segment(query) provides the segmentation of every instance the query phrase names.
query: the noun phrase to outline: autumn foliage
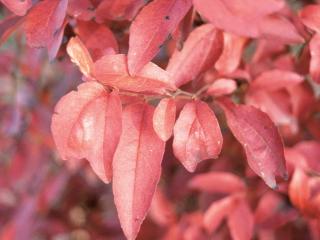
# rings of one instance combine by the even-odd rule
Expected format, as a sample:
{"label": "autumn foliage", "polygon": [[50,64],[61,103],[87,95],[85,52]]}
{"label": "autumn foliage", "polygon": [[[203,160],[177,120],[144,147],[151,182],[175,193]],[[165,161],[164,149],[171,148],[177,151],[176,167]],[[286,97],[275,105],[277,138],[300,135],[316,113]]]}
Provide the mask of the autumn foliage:
{"label": "autumn foliage", "polygon": [[293,0],[43,0],[0,0],[2,5],[0,16],[0,167],[0,240],[23,239],[122,239],[203,240],[210,239],[257,240],[287,239],[320,240],[320,1]]}

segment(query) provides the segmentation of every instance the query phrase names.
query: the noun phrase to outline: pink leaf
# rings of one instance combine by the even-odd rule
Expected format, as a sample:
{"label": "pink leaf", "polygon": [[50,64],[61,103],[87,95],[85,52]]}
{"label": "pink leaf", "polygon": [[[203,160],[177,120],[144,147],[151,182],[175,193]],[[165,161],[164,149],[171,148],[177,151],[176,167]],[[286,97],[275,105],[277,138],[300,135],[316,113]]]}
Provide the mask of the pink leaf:
{"label": "pink leaf", "polygon": [[320,34],[315,34],[311,40],[309,44],[311,58],[309,68],[310,74],[312,78],[315,82],[320,83]]}
{"label": "pink leaf", "polygon": [[125,234],[128,239],[135,239],[148,210],[158,182],[160,177],[161,169],[161,163],[164,151],[165,144],[157,135],[153,129],[152,119],[154,108],[147,104],[133,104],[125,108],[122,121],[123,129],[119,144],[115,153],[113,163],[113,188],[114,198],[122,228]]}
{"label": "pink leaf", "polygon": [[219,125],[214,113],[205,102],[198,101],[193,101],[186,104],[182,110],[178,118],[174,127],[174,137],[173,146],[174,154],[187,170],[191,172],[195,171],[198,163],[203,160],[213,158],[217,158],[221,150],[223,140]]}
{"label": "pink leaf", "polygon": [[69,0],[68,7],[68,14],[74,17],[75,18],[87,21],[91,20],[94,16],[94,7],[90,0]]}
{"label": "pink leaf", "polygon": [[319,33],[320,31],[320,5],[312,4],[305,6],[301,11],[299,15],[304,25],[313,30]]}
{"label": "pink leaf", "polygon": [[128,57],[128,67],[130,75],[134,75],[140,71],[142,67],[155,57],[162,45],[168,37],[177,27],[180,22],[187,13],[191,6],[191,0],[155,0],[142,9],[131,25],[130,29],[130,33]]}
{"label": "pink leaf", "polygon": [[21,16],[25,15],[26,13],[32,5],[32,0],[1,0],[1,2],[15,14]]}
{"label": "pink leaf", "polygon": [[176,105],[174,100],[173,99],[163,98],[159,103],[155,110],[153,117],[153,126],[155,131],[158,135],[163,141],[166,141],[171,137],[174,125],[176,118]]}
{"label": "pink leaf", "polygon": [[140,8],[144,6],[146,2],[145,0],[111,0],[113,1],[107,0],[103,0],[99,5],[96,10],[96,18],[98,22],[103,22],[106,20],[113,20],[117,21],[126,20],[132,20],[136,15]]}
{"label": "pink leaf", "polygon": [[273,91],[278,90],[282,88],[288,87],[301,83],[304,79],[304,77],[294,72],[281,70],[277,69],[266,71],[265,71],[261,74],[252,82],[251,86],[250,86],[252,90],[256,90]]}
{"label": "pink leaf", "polygon": [[22,23],[24,19],[23,17],[14,16],[10,16],[5,18],[0,21],[0,45],[2,45],[10,36]]}
{"label": "pink leaf", "polygon": [[199,27],[194,30],[189,36],[184,44],[183,48],[180,52],[177,48],[168,63],[167,71],[171,74],[172,83],[173,81],[177,87],[185,84],[190,81],[195,79],[201,73],[207,70],[212,67],[222,53],[223,43],[223,38],[222,33],[218,30],[211,24],[207,24]]}
{"label": "pink leaf", "polygon": [[112,170],[112,158],[120,137],[121,129],[121,105],[119,97],[116,93],[110,93],[106,92],[102,85],[95,82],[87,82],[79,85],[77,93],[74,91],[64,96],[57,104],[52,120],[51,128],[54,140],[61,158],[65,160],[74,160],[84,158],[88,160],[96,174],[106,183],[111,180]]}
{"label": "pink leaf", "polygon": [[293,205],[302,211],[307,211],[310,206],[311,208],[311,204],[309,207],[309,199],[311,195],[308,181],[308,177],[304,172],[304,170],[298,167],[295,170],[289,185],[288,193],[291,201]]}
{"label": "pink leaf", "polygon": [[285,2],[276,0],[246,0],[240,2],[236,0],[193,0],[195,9],[199,12],[201,16],[210,21],[216,27],[240,36],[255,37],[253,38],[264,37],[271,37],[279,39],[286,42],[302,42],[303,38],[300,36],[292,23],[280,16],[271,16],[269,15],[278,12],[285,6]]}
{"label": "pink leaf", "polygon": [[230,94],[234,92],[237,88],[237,82],[232,79],[228,79],[222,78],[217,80],[211,84],[206,93],[215,97],[219,97],[221,96]]}
{"label": "pink leaf", "polygon": [[84,45],[78,37],[75,37],[70,39],[68,44],[67,47],[67,52],[70,57],[72,62],[76,64],[80,69],[81,72],[87,77],[91,75],[93,70],[93,66],[94,64],[89,52],[85,45]]}
{"label": "pink leaf", "polygon": [[[98,24],[93,21],[78,21],[76,31],[80,38],[88,49],[92,56],[94,60],[96,60],[107,54],[114,54],[119,52],[119,47],[114,35],[110,29],[106,25],[102,24]],[[103,39],[103,41],[100,40]]]}
{"label": "pink leaf", "polygon": [[227,74],[231,73],[236,70],[238,66],[240,63],[243,51],[243,49],[247,40],[246,38],[235,35],[230,33],[224,32],[223,35],[224,36],[223,51],[217,62],[216,62],[215,66],[219,73],[223,74]]}
{"label": "pink leaf", "polygon": [[247,240],[252,239],[253,232],[254,228],[254,218],[250,208],[247,203],[243,200],[240,200],[238,206],[233,209],[229,214],[228,219],[228,224],[231,234],[233,240]]}
{"label": "pink leaf", "polygon": [[262,18],[267,15],[278,11],[284,7],[284,1],[270,0],[264,1],[266,0],[246,0],[240,2],[236,0],[193,0],[195,9],[204,17],[214,24],[216,27],[238,35],[243,36],[255,37],[259,36],[259,27],[258,25]]}
{"label": "pink leaf", "polygon": [[231,102],[227,100],[221,100],[219,105],[223,108],[227,121],[228,125],[233,134],[240,143],[244,147],[248,163],[252,170],[262,178],[270,188],[277,188],[275,176],[278,175],[286,179],[287,175],[285,164],[284,152],[282,140],[276,127],[267,114],[263,113],[255,107],[242,105],[235,105]]}
{"label": "pink leaf", "polygon": [[246,188],[242,180],[238,177],[236,175],[224,172],[210,172],[208,173],[198,174],[189,181],[188,186],[193,189],[195,189],[201,191],[212,193],[233,193],[242,191]]}
{"label": "pink leaf", "polygon": [[45,47],[49,48],[54,41],[55,36],[58,34],[61,27],[65,18],[68,0],[45,0],[40,2],[32,8],[26,17],[23,27],[26,34],[27,42],[29,46],[34,47]]}
{"label": "pink leaf", "polygon": [[220,225],[224,218],[226,218],[230,211],[232,211],[236,204],[236,200],[234,196],[230,196],[217,201],[213,202],[210,206],[206,211],[204,215],[203,224],[205,228],[209,233],[213,233],[219,226]]}
{"label": "pink leaf", "polygon": [[127,70],[126,60],[126,56],[121,54],[116,55],[107,55],[95,62],[94,67],[94,77],[100,82],[107,85],[123,90],[137,92],[158,93],[162,94],[167,90],[174,90],[175,88],[169,81],[169,76],[167,72],[156,65],[152,63],[149,63],[139,72],[134,77],[130,76]]}

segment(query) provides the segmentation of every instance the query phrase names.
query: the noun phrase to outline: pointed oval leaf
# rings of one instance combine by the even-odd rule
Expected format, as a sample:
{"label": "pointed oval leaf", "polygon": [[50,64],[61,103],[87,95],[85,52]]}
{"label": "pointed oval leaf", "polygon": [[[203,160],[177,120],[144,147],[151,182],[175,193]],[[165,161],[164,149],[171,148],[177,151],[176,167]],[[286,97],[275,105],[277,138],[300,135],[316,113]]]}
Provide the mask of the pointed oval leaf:
{"label": "pointed oval leaf", "polygon": [[175,88],[169,81],[169,76],[167,72],[156,65],[150,62],[138,73],[134,77],[130,76],[127,70],[126,60],[126,56],[121,54],[116,55],[107,55],[95,62],[94,67],[94,77],[100,82],[107,85],[123,90],[136,92],[158,93],[163,94],[167,90],[175,90]]}
{"label": "pointed oval leaf", "polygon": [[129,48],[128,55],[128,67],[130,75],[134,75],[142,69],[144,65],[151,61],[159,51],[162,45],[168,37],[177,27],[180,22],[187,13],[191,6],[191,0],[155,0],[150,3],[140,11],[140,12],[133,22],[130,28]]}
{"label": "pointed oval leaf", "polygon": [[74,160],[84,158],[88,160],[96,174],[105,182],[110,182],[112,173],[112,158],[119,140],[121,131],[121,104],[120,99],[116,93],[107,93],[101,84],[94,82],[87,82],[79,85],[77,92],[73,91],[63,97],[58,103],[55,109],[55,113],[52,118],[51,130],[59,153],[62,159],[67,160]]}
{"label": "pointed oval leaf", "polygon": [[163,98],[159,103],[155,110],[153,117],[153,126],[155,131],[158,135],[163,141],[166,141],[171,137],[174,125],[176,118],[176,105],[175,100],[166,98]]}
{"label": "pointed oval leaf", "polygon": [[[96,60],[107,54],[115,54],[119,52],[119,47],[114,35],[112,31],[104,24],[98,24],[93,21],[78,21],[77,24],[76,31],[79,37],[84,43],[91,55],[94,60]],[[100,40],[103,39],[103,41]]]}
{"label": "pointed oval leaf", "polygon": [[315,82],[320,83],[320,34],[315,34],[312,38],[309,44],[310,52],[311,57],[310,62],[309,68],[310,74],[312,78]]}
{"label": "pointed oval leaf", "polygon": [[163,157],[165,144],[157,135],[153,129],[152,120],[154,108],[146,103],[129,105],[124,109],[122,121],[123,128],[119,144],[115,153],[113,163],[113,187],[114,199],[122,229],[128,239],[135,239],[149,208],[160,177],[161,169],[161,162]]}
{"label": "pointed oval leaf", "polygon": [[207,104],[201,101],[193,101],[186,104],[183,108],[174,126],[174,133],[173,148],[174,154],[189,172],[194,172],[199,162],[206,159],[217,158],[221,150],[223,140],[219,125],[214,113]]}
{"label": "pointed oval leaf", "polygon": [[305,6],[301,11],[299,15],[304,25],[313,30],[319,33],[320,31],[320,5],[318,4],[312,4]]}
{"label": "pointed oval leaf", "polygon": [[240,105],[235,105],[230,101],[226,99],[219,101],[219,102],[224,111],[228,125],[233,134],[243,147],[246,154],[248,163],[252,170],[263,179],[268,186],[275,189],[277,186],[275,178],[276,175],[280,176],[286,179],[287,175],[285,164],[284,151],[282,140],[276,127],[267,114],[252,106]]}
{"label": "pointed oval leaf", "polygon": [[213,202],[210,206],[206,211],[204,215],[203,224],[208,233],[213,233],[219,226],[225,218],[226,218],[230,211],[232,211],[235,206],[236,206],[236,200],[237,199],[232,196],[230,196],[217,201]]}
{"label": "pointed oval leaf", "polygon": [[246,202],[245,200],[240,200],[237,206],[229,213],[228,218],[228,226],[231,233],[232,239],[237,240],[247,240],[252,239],[254,227],[254,217],[252,212],[249,206]]}
{"label": "pointed oval leaf", "polygon": [[195,79],[198,75],[212,67],[218,59],[222,52],[223,44],[223,37],[222,32],[218,30],[211,24],[205,24],[193,30],[187,39],[181,51],[176,49],[171,58],[168,64],[167,71],[170,73],[172,82],[178,87],[185,84],[190,81]]}
{"label": "pointed oval leaf", "polygon": [[66,15],[68,0],[45,0],[40,2],[32,8],[26,17],[23,27],[26,34],[27,42],[30,47],[49,47],[52,42],[54,41],[55,35],[59,34],[59,31],[63,24],[64,19]]}
{"label": "pointed oval leaf", "polygon": [[116,21],[129,20],[131,21],[136,15],[141,8],[142,7],[146,4],[146,0],[111,0],[113,1],[107,0],[103,0],[98,6],[96,10],[96,16],[97,22],[103,22],[107,20],[112,20]]}
{"label": "pointed oval leaf", "polygon": [[269,15],[278,12],[285,6],[285,2],[276,0],[266,0],[268,1],[260,0],[259,1],[253,0],[246,0],[240,2],[236,0],[193,0],[195,9],[206,19],[207,19],[218,28],[219,28],[237,35],[257,38],[260,37],[270,37],[279,39],[285,42],[302,42],[303,38],[298,33],[293,24],[289,21],[281,16],[273,16]]}
{"label": "pointed oval leaf", "polygon": [[290,199],[294,206],[298,208],[300,211],[305,212],[309,206],[309,199],[311,195],[309,186],[308,182],[308,178],[306,174],[305,175],[304,170],[298,167],[299,168],[296,168],[291,179],[288,191]]}
{"label": "pointed oval leaf", "polygon": [[257,37],[259,34],[259,28],[258,23],[263,17],[267,15],[278,11],[284,7],[284,2],[275,0],[266,0],[268,1],[260,0],[259,1],[253,0],[246,0],[241,2],[234,0],[193,0],[194,6],[196,10],[200,13],[200,15],[207,19],[217,27],[222,29],[236,34],[242,36]]}
{"label": "pointed oval leaf", "polygon": [[15,14],[21,16],[25,15],[26,13],[32,5],[32,0],[1,0],[2,3],[11,11]]}
{"label": "pointed oval leaf", "polygon": [[238,66],[240,63],[243,51],[243,49],[247,40],[246,38],[236,35],[230,33],[224,32],[223,35],[223,51],[221,55],[215,65],[216,68],[220,74],[227,74],[231,73],[236,70]]}
{"label": "pointed oval leaf", "polygon": [[94,64],[89,52],[85,45],[84,45],[78,37],[74,37],[69,40],[67,47],[67,52],[70,57],[72,62],[76,64],[84,75],[88,77],[92,74]]}
{"label": "pointed oval leaf", "polygon": [[206,93],[215,97],[219,97],[233,93],[237,88],[237,84],[235,80],[232,79],[228,79],[222,78],[213,82],[209,87]]}
{"label": "pointed oval leaf", "polygon": [[304,79],[304,77],[294,72],[277,69],[272,69],[274,70],[265,71],[261,74],[254,80],[250,86],[252,90],[256,90],[273,91],[278,90],[282,88],[288,87],[301,83]]}
{"label": "pointed oval leaf", "polygon": [[243,181],[240,178],[233,174],[224,172],[210,172],[208,173],[198,174],[189,181],[188,186],[193,189],[195,189],[201,191],[212,193],[232,193],[239,192],[245,190],[245,186]]}

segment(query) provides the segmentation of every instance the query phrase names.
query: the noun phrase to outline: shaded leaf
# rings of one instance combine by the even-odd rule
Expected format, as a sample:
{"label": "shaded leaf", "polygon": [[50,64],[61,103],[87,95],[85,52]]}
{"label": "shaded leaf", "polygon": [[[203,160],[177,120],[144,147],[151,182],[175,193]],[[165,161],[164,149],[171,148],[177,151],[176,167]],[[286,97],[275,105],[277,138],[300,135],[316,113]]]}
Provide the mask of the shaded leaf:
{"label": "shaded leaf", "polygon": [[21,16],[25,15],[26,13],[32,5],[32,0],[1,0],[2,3],[11,11],[15,14]]}
{"label": "shaded leaf", "polygon": [[293,86],[293,85],[301,83],[304,79],[304,77],[294,72],[276,69],[273,70],[265,71],[261,74],[254,80],[250,86],[252,90],[257,90],[272,91],[278,90],[282,88]]}
{"label": "shaded leaf", "polygon": [[122,133],[119,144],[115,153],[113,163],[113,187],[114,199],[122,229],[128,239],[135,239],[149,208],[158,182],[160,177],[161,169],[161,163],[164,151],[165,144],[157,135],[153,129],[152,119],[154,108],[147,104],[134,104],[126,107],[123,113],[122,123],[123,127]]}
{"label": "shaded leaf", "polygon": [[88,49],[93,59],[96,60],[107,54],[115,54],[119,52],[119,47],[114,35],[110,29],[106,25],[102,24],[98,24],[93,21],[78,21],[77,24],[76,31],[79,37],[83,42]]}
{"label": "shaded leaf", "polygon": [[203,223],[205,228],[209,233],[213,233],[219,226],[222,222],[234,208],[236,205],[236,198],[232,196],[230,196],[217,201],[213,202],[206,211],[204,215]]}
{"label": "shaded leaf", "polygon": [[312,38],[309,44],[311,58],[310,61],[309,69],[311,77],[315,82],[320,83],[320,34],[315,34]]}
{"label": "shaded leaf", "polygon": [[128,55],[128,67],[130,75],[136,75],[143,67],[146,64],[154,58],[162,45],[171,33],[177,28],[179,23],[187,13],[191,6],[191,0],[155,0],[150,3],[140,11],[140,12],[133,22],[130,28],[129,48]]}
{"label": "shaded leaf", "polygon": [[313,30],[317,32],[320,32],[320,5],[316,4],[311,4],[306,6],[300,11],[299,15],[304,25]]}
{"label": "shaded leaf", "polygon": [[146,1],[144,0],[112,0],[114,1],[107,0],[103,0],[99,5],[96,10],[96,18],[98,22],[102,22],[106,20],[113,20],[117,21],[126,20],[132,20],[136,15],[139,10],[145,5]]}
{"label": "shaded leaf", "polygon": [[206,173],[198,174],[189,181],[188,185],[190,188],[205,192],[214,193],[232,193],[239,192],[245,190],[245,186],[243,181],[238,177],[236,175],[224,172],[208,172],[210,173]]}
{"label": "shaded leaf", "polygon": [[44,47],[49,48],[54,42],[56,35],[58,35],[61,28],[63,24],[64,19],[66,15],[68,0],[45,0],[40,2],[32,8],[26,17],[23,27],[26,34],[27,42],[30,47]]}
{"label": "shaded leaf", "polygon": [[228,218],[228,226],[230,230],[231,234],[233,240],[247,240],[252,239],[254,227],[254,218],[250,208],[246,202],[247,201],[241,200],[240,200],[237,206],[229,213]]}

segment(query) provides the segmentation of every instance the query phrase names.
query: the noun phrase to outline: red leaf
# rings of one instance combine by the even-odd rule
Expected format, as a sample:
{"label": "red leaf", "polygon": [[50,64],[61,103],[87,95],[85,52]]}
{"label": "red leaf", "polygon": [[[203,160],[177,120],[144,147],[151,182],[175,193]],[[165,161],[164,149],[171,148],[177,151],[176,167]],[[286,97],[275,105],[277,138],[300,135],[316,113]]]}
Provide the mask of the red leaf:
{"label": "red leaf", "polygon": [[175,211],[174,206],[165,195],[165,193],[158,187],[153,197],[149,213],[149,215],[155,223],[156,223],[161,226],[168,226],[172,224],[176,221],[176,215]]}
{"label": "red leaf", "polygon": [[229,214],[228,219],[228,224],[231,234],[233,240],[245,240],[252,239],[253,232],[254,228],[254,218],[250,208],[248,205],[244,200],[240,200],[238,206],[232,210]]}
{"label": "red leaf", "polygon": [[315,82],[320,83],[320,34],[315,34],[312,38],[309,44],[310,52],[311,57],[310,64],[309,68],[310,74],[312,78]]}
{"label": "red leaf", "polygon": [[224,172],[210,172],[208,173],[198,174],[194,177],[191,180],[188,184],[189,187],[197,190],[212,193],[233,193],[242,191],[246,188],[242,180],[238,177],[236,175]]}
{"label": "red leaf", "polygon": [[68,44],[67,47],[67,52],[70,57],[72,62],[76,64],[79,67],[81,72],[87,77],[92,75],[93,69],[94,64],[89,52],[85,45],[84,45],[78,37],[75,37],[70,39]]}
{"label": "red leaf", "polygon": [[300,43],[304,42],[304,40],[298,32],[295,26],[287,19],[281,16],[271,16],[263,18],[259,25],[260,33],[261,37],[270,38],[268,39],[273,40],[275,39],[283,43]]}
{"label": "red leaf", "polygon": [[301,210],[302,212],[307,211],[307,208],[312,206],[309,206],[309,199],[311,195],[307,175],[305,174],[303,169],[297,168],[296,168],[293,175],[292,179],[291,179],[288,191],[290,199],[294,206]]}
{"label": "red leaf", "polygon": [[221,96],[230,94],[234,92],[237,88],[237,82],[232,79],[228,79],[222,78],[217,80],[211,84],[206,93],[215,97],[219,97]]}
{"label": "red leaf", "polygon": [[106,20],[113,20],[117,21],[126,20],[132,20],[136,15],[140,8],[144,6],[146,2],[145,0],[111,0],[113,1],[107,0],[105,0],[101,2],[96,10],[96,18],[98,22],[103,22]]}
{"label": "red leaf", "polygon": [[225,218],[226,218],[230,211],[232,211],[236,204],[236,200],[235,197],[231,196],[232,197],[227,197],[217,201],[213,202],[210,206],[206,211],[204,215],[203,224],[205,228],[209,233],[213,233],[219,226],[223,220]]}
{"label": "red leaf", "polygon": [[241,36],[253,37],[270,36],[278,38],[287,42],[300,42],[304,40],[302,38],[298,33],[293,24],[287,20],[278,16],[269,16],[270,14],[275,13],[282,9],[285,5],[285,1],[271,0],[258,0],[260,1],[252,0],[245,0],[240,2],[236,0],[193,0],[194,6],[201,16],[207,19],[216,26],[216,27],[235,34]]}
{"label": "red leaf", "polygon": [[68,14],[74,17],[75,18],[87,21],[91,20],[94,16],[94,7],[91,2],[91,0],[69,0],[68,7]]}
{"label": "red leaf", "polygon": [[214,113],[205,102],[198,101],[194,101],[186,104],[182,110],[178,118],[174,127],[174,133],[173,148],[174,154],[177,158],[189,172],[194,172],[199,162],[206,159],[217,158],[221,150],[223,140],[219,125]]}
{"label": "red leaf", "polygon": [[161,167],[161,163],[164,151],[165,144],[157,135],[153,130],[152,119],[154,108],[147,104],[133,104],[125,108],[122,121],[123,129],[119,144],[115,153],[113,163],[113,188],[114,198],[122,228],[125,234],[128,239],[135,239],[142,223],[150,206],[153,195],[160,177]]}
{"label": "red leaf", "polygon": [[32,8],[26,17],[23,27],[26,34],[27,42],[29,46],[34,47],[45,47],[50,48],[50,46],[54,41],[55,38],[62,26],[66,13],[67,5],[69,0],[45,0],[40,2]]}
{"label": "red leaf", "polygon": [[1,2],[15,14],[21,16],[25,15],[28,10],[32,5],[32,0],[1,0]]}
{"label": "red leaf", "polygon": [[313,30],[317,32],[320,32],[320,5],[312,4],[305,6],[301,11],[299,15],[304,25]]}
{"label": "red leaf", "polygon": [[284,7],[284,1],[270,0],[264,1],[266,0],[245,0],[240,2],[236,0],[193,0],[195,8],[200,14],[211,22],[217,27],[236,34],[242,36],[256,37],[259,35],[259,31],[258,24],[263,17],[267,15],[278,11]]}
{"label": "red leaf", "polygon": [[220,101],[220,105],[223,109],[227,120],[228,125],[233,134],[245,149],[248,163],[252,170],[264,180],[269,187],[273,188],[277,187],[275,176],[278,175],[286,179],[287,175],[285,163],[283,144],[277,128],[267,115],[254,107],[242,105],[234,105],[232,102],[225,100]]}
{"label": "red leaf", "polygon": [[24,19],[23,17],[11,16],[5,18],[0,21],[0,45],[2,45],[9,37],[22,23]]}
{"label": "red leaf", "polygon": [[230,33],[224,32],[223,35],[224,36],[223,51],[221,55],[215,65],[216,69],[218,70],[220,74],[227,74],[231,73],[236,70],[238,66],[240,63],[243,51],[243,49],[247,40],[246,38],[235,35]]}
{"label": "red leaf", "polygon": [[256,90],[273,91],[278,90],[282,88],[288,87],[301,83],[304,79],[304,77],[294,72],[281,70],[277,69],[266,71],[265,71],[261,74],[252,82],[251,86],[250,86],[252,90]]}
{"label": "red leaf", "polygon": [[207,70],[212,67],[222,53],[223,43],[223,38],[222,33],[218,30],[211,24],[207,24],[199,27],[192,31],[184,44],[182,51],[176,49],[170,60],[168,64],[167,71],[172,75],[171,79],[178,87],[185,84],[190,81],[195,79],[201,73]]}
{"label": "red leaf", "polygon": [[171,137],[174,125],[176,118],[176,107],[175,100],[166,98],[163,98],[159,103],[155,110],[153,117],[153,126],[155,131],[160,138],[164,141],[166,141]]}
{"label": "red leaf", "polygon": [[112,170],[112,158],[120,137],[121,129],[121,103],[117,93],[110,93],[106,92],[102,85],[95,82],[87,82],[79,85],[77,93],[74,91],[66,95],[60,100],[55,109],[55,113],[52,119],[51,130],[59,153],[62,159],[67,160],[72,160],[84,158],[88,159],[95,173],[106,183],[111,180]]}
{"label": "red leaf", "polygon": [[155,0],[142,9],[131,25],[130,29],[130,33],[128,57],[128,67],[130,75],[136,75],[143,67],[143,66],[153,59],[158,52],[162,45],[168,37],[177,27],[180,22],[187,13],[191,6],[191,0]]}
{"label": "red leaf", "polygon": [[[98,24],[93,21],[78,21],[76,31],[80,38],[88,49],[92,56],[94,60],[96,60],[107,54],[114,54],[119,52],[118,44],[112,32],[106,25],[102,24]],[[100,40],[103,39],[103,41]]]}
{"label": "red leaf", "polygon": [[116,55],[107,55],[98,60],[94,65],[94,77],[100,82],[107,85],[123,90],[137,92],[158,93],[162,94],[167,90],[173,90],[176,88],[170,84],[169,80],[169,76],[167,72],[156,65],[152,63],[148,63],[141,71],[137,73],[135,77],[130,76],[127,69],[126,60],[126,56],[121,54]]}

